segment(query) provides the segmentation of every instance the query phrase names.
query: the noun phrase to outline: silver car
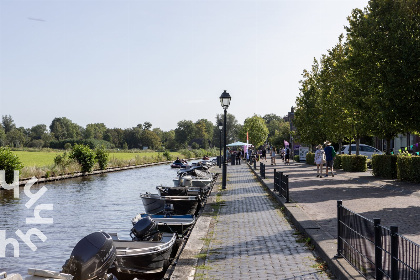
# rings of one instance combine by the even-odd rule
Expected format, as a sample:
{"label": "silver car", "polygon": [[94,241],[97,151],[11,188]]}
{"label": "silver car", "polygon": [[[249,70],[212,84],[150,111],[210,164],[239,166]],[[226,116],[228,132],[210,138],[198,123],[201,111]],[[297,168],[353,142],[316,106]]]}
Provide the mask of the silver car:
{"label": "silver car", "polygon": [[[373,154],[384,154],[381,151],[371,146],[364,144],[360,144],[359,147],[359,155],[362,155],[367,156],[368,159],[371,159]],[[344,145],[341,151],[341,154],[348,154],[349,152],[349,145]],[[351,154],[356,154],[356,144],[351,144]]]}

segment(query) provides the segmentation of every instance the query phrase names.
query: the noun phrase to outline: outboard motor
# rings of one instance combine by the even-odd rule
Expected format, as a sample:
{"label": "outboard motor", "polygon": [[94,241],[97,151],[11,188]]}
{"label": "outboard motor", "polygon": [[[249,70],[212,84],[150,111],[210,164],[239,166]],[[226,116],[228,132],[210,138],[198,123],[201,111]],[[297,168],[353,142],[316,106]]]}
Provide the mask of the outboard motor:
{"label": "outboard motor", "polygon": [[131,236],[134,241],[141,241],[150,240],[154,235],[157,231],[157,225],[155,221],[148,216],[139,220],[134,226],[131,230],[130,236]]}
{"label": "outboard motor", "polygon": [[70,257],[63,266],[62,272],[73,275],[74,280],[100,280],[107,279],[107,270],[113,263],[116,257],[116,249],[113,243],[111,236],[104,232],[95,232],[80,240],[76,245],[73,250]]}

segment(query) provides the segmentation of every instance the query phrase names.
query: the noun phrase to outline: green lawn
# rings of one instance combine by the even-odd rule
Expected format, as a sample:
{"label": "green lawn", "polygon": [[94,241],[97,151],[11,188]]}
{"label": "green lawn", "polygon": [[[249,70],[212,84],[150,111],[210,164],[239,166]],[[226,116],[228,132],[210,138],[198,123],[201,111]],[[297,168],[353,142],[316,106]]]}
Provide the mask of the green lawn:
{"label": "green lawn", "polygon": [[[59,152],[51,151],[33,151],[35,152],[27,151],[11,151],[17,155],[24,165],[26,167],[34,166],[41,167],[53,165],[56,155],[64,153],[64,151],[57,151]],[[159,152],[150,152],[146,151],[144,152],[131,153],[129,152],[116,152],[110,153],[110,158],[114,157],[118,159],[125,160],[129,160],[134,159],[137,155],[141,157],[148,157],[157,156]],[[175,160],[178,156],[182,157],[178,152],[171,153],[171,154]]]}
{"label": "green lawn", "polygon": [[22,162],[25,167],[33,166],[37,166],[40,167],[52,165],[54,163],[54,159],[58,154],[62,154],[64,152],[46,152],[48,151],[40,152],[18,151],[12,151],[13,153],[17,155]]}

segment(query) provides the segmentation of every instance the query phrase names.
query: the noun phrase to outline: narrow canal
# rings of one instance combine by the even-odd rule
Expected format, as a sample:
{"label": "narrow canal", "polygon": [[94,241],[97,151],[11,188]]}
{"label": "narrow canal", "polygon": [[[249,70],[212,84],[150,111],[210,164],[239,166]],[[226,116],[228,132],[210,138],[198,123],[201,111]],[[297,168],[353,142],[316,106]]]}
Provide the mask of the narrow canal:
{"label": "narrow canal", "polygon": [[[34,194],[44,186],[48,189],[30,209],[25,205],[29,200],[21,186],[19,199],[13,199],[13,191],[0,190],[0,270],[9,273],[19,273],[26,277],[28,268],[36,268],[60,271],[62,266],[69,257],[73,248],[80,239],[94,231],[116,232],[123,237],[128,237],[131,227],[131,218],[144,210],[139,194],[147,192],[156,192],[155,187],[159,185],[173,186],[172,180],[176,177],[176,171],[168,165],[155,166],[67,180],[44,184],[33,185],[31,189]],[[34,218],[34,207],[43,204],[52,204],[53,210],[40,210],[41,219],[53,218],[53,222],[49,224],[27,224],[27,218]],[[41,231],[47,238],[44,242],[34,234],[30,237],[36,248],[34,252],[15,232],[19,230],[25,235],[32,227]],[[19,257],[13,257],[14,252],[12,244],[6,245],[5,257],[1,257],[2,249],[4,253],[4,232],[6,239],[16,239],[19,245]]]}

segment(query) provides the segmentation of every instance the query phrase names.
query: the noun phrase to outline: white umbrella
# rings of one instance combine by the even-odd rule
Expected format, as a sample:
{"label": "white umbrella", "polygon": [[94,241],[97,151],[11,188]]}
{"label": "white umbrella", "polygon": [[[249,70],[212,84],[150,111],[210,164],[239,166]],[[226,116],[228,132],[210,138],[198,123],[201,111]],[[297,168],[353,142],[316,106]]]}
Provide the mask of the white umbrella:
{"label": "white umbrella", "polygon": [[243,142],[237,141],[239,142],[236,142],[226,145],[228,147],[243,146],[252,146],[252,144],[248,144]]}

